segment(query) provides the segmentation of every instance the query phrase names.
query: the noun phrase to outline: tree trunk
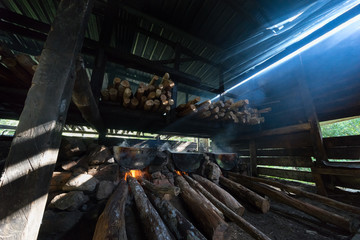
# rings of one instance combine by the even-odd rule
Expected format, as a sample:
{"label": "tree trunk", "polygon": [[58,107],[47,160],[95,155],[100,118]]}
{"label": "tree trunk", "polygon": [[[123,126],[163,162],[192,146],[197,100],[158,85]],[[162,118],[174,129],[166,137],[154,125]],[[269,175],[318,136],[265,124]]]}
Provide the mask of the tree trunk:
{"label": "tree trunk", "polygon": [[127,179],[135,199],[136,205],[140,215],[141,220],[145,229],[145,232],[149,239],[155,240],[159,239],[163,240],[171,240],[172,238],[169,232],[164,223],[157,212],[151,204],[145,193],[143,189],[136,179],[128,175]]}
{"label": "tree trunk", "polygon": [[220,176],[220,184],[224,186],[232,192],[248,202],[257,208],[263,213],[264,213],[268,212],[270,208],[270,204],[269,201],[254,192],[249,189],[222,176]]}
{"label": "tree trunk", "polygon": [[155,207],[166,223],[169,228],[173,233],[177,239],[181,240],[182,239],[186,240],[187,239],[193,239],[206,240],[202,233],[197,230],[190,221],[189,221],[174,207],[168,201],[162,200],[158,197],[151,193],[149,193],[148,196],[152,203]]}
{"label": "tree trunk", "polygon": [[223,203],[237,214],[241,216],[243,215],[245,209],[244,208],[233,196],[223,189],[214,183],[210,181],[207,179],[193,173],[192,177],[197,181],[209,192],[221,202]]}
{"label": "tree trunk", "polygon": [[270,238],[268,237],[249,223],[220,201],[216,198],[203,187],[196,181],[188,176],[184,176],[186,179],[190,184],[191,185],[197,189],[206,197],[218,208],[223,212],[225,216],[242,228],[253,237],[256,239],[261,240],[270,240]]}
{"label": "tree trunk", "polygon": [[124,178],[119,184],[116,190],[112,195],[108,201],[103,212],[98,219],[93,237],[93,240],[112,239],[116,239],[127,240],[126,230],[125,225],[125,205],[128,194],[128,186]]}
{"label": "tree trunk", "polygon": [[196,218],[209,239],[224,239],[224,234],[227,228],[227,224],[213,209],[209,204],[205,204],[202,196],[197,193],[186,181],[183,176],[176,176],[175,178],[176,184],[180,187],[181,191],[181,196]]}
{"label": "tree trunk", "polygon": [[74,83],[74,70],[75,62],[82,45],[84,33],[94,0],[86,0],[74,1],[62,0],[59,5],[56,16],[43,49],[40,63],[34,76],[32,86],[29,91],[27,97],[6,163],[4,172],[0,182],[0,201],[2,205],[0,209],[0,228],[1,236],[7,239],[24,239],[31,240],[37,237],[47,198],[49,185],[54,167],[56,162],[61,139],[61,133],[65,121]]}

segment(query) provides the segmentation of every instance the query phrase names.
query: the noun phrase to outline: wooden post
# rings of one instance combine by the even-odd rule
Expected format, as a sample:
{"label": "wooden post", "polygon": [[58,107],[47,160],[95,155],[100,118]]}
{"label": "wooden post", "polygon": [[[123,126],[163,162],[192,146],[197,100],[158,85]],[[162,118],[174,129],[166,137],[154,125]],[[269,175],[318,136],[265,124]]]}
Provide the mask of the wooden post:
{"label": "wooden post", "polygon": [[249,143],[250,162],[251,166],[251,175],[253,176],[257,176],[257,160],[256,145],[255,140],[251,140]]}
{"label": "wooden post", "polygon": [[45,44],[37,70],[33,78],[32,85],[28,93],[24,108],[20,116],[20,120],[5,166],[4,172],[0,181],[0,227],[1,237],[5,239],[24,239],[31,240],[37,238],[47,198],[48,190],[53,171],[57,158],[61,135],[71,97],[74,84],[74,66],[83,42],[84,33],[94,0],[80,0],[76,1],[62,0],[59,5],[58,10]]}
{"label": "wooden post", "polygon": [[99,47],[95,58],[95,62],[91,78],[91,86],[94,98],[98,104],[98,102],[100,97],[100,93],[103,82],[105,72],[106,62],[107,62],[106,49],[109,45],[111,40],[111,36],[113,27],[114,19],[117,13],[118,8],[116,4],[117,0],[109,0],[105,11],[106,13],[105,18],[102,25],[102,29],[100,34],[99,41],[100,46]]}
{"label": "wooden post", "polygon": [[[300,54],[299,61],[301,66],[301,70],[300,77],[297,78],[303,103],[304,105],[304,109],[310,125],[310,134],[313,148],[317,166],[323,166],[325,161],[329,161],[328,160],[326,152],[324,145],[320,127],[317,115],[312,96],[306,81],[307,77],[303,65],[301,56]],[[323,195],[327,195],[326,188],[324,184],[323,176],[319,174],[313,174],[314,180],[316,184],[319,194]]]}

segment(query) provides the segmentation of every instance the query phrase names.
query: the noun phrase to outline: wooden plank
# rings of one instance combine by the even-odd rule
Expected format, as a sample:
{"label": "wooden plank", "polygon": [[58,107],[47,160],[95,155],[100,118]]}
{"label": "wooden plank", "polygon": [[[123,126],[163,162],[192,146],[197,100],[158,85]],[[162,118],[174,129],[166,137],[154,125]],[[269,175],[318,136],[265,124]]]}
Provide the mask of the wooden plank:
{"label": "wooden plank", "polygon": [[360,169],[358,168],[348,168],[330,167],[313,167],[312,170],[312,172],[316,174],[329,175],[333,175],[350,176],[359,176],[360,174]]}
{"label": "wooden plank", "polygon": [[356,136],[348,136],[336,137],[332,137],[324,138],[324,143],[326,148],[329,148],[343,146],[360,146],[360,135]]}
{"label": "wooden plank", "polygon": [[251,171],[251,172],[253,176],[257,176],[257,162],[256,147],[256,143],[253,139],[252,141],[250,141],[249,145],[250,155]]}
{"label": "wooden plank", "polygon": [[312,167],[313,165],[312,161],[310,157],[281,157],[279,158],[257,158],[257,164],[260,165],[277,166],[281,166],[300,167]]}
{"label": "wooden plank", "polygon": [[36,239],[38,234],[47,198],[48,189],[57,158],[61,137],[61,132],[65,121],[74,83],[74,67],[75,59],[79,53],[82,45],[84,33],[94,0],[67,1],[63,0],[59,5],[55,19],[41,55],[40,63],[34,76],[32,85],[28,93],[24,108],[21,114],[19,124],[7,159],[3,176],[0,182],[0,201],[2,205],[0,209],[0,230],[2,238],[15,239]]}
{"label": "wooden plank", "polygon": [[313,152],[312,148],[296,148],[292,149],[257,149],[257,155],[260,156],[305,156],[309,157],[314,156],[314,152]]}
{"label": "wooden plank", "polygon": [[293,179],[303,181],[310,182],[314,182],[314,180],[311,172],[298,171],[292,170],[287,170],[270,168],[258,167],[258,174],[260,175],[271,176],[289,179]]}
{"label": "wooden plank", "polygon": [[331,159],[356,159],[354,160],[360,159],[360,146],[356,147],[340,147],[328,148],[326,149],[328,157]]}
{"label": "wooden plank", "polygon": [[311,140],[310,133],[308,132],[301,132],[297,133],[282,135],[263,137],[257,140],[256,143],[258,148],[294,148],[311,147]]}

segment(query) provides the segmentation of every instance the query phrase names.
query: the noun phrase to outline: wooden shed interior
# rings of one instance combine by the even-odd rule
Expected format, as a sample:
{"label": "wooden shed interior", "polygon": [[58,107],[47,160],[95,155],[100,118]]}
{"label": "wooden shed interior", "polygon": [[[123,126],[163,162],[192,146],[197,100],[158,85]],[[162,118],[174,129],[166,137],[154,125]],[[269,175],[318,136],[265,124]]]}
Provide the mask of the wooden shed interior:
{"label": "wooden shed interior", "polygon": [[[0,231],[16,239],[36,239],[45,207],[48,190],[58,156],[62,132],[65,125],[88,126],[97,130],[100,143],[110,143],[109,133],[124,130],[171,136],[182,136],[212,139],[212,153],[238,153],[237,166],[229,173],[221,166],[224,175],[245,185],[258,180],[239,176],[234,171],[261,179],[280,178],[314,185],[318,194],[360,207],[360,193],[352,193],[358,202],[345,197],[343,190],[355,192],[360,191],[360,135],[323,137],[319,123],[331,123],[360,117],[360,0],[275,0],[271,1],[261,0],[152,0],[81,0],[77,1],[63,0],[1,0],[0,8],[0,118],[20,120],[14,137],[1,136],[1,142],[11,142],[11,149],[0,156],[6,155],[0,166],[2,177],[0,183],[0,209]],[[162,87],[156,97],[149,94],[142,105],[151,101],[152,110],[140,109],[142,98],[138,97],[140,86],[148,86],[154,75],[159,76]],[[115,77],[126,81],[133,100],[111,101],[101,94],[104,89],[112,97],[109,89],[116,87],[115,99],[120,98],[119,83],[115,83]],[[343,238],[332,235],[332,239],[355,239],[357,229]],[[21,64],[18,55],[27,58]],[[221,117],[221,107],[228,109]],[[267,239],[257,234],[255,239]],[[155,111],[156,100],[160,103]],[[278,239],[287,238],[273,235]]]}

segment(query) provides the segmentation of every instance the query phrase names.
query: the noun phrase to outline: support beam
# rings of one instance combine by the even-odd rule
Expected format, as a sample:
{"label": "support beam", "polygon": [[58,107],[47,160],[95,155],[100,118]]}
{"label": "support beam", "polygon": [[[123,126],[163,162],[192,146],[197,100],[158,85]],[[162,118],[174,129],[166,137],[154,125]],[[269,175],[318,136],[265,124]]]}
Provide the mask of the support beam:
{"label": "support beam", "polygon": [[[297,79],[299,86],[299,88],[304,106],[305,113],[308,119],[310,126],[310,134],[313,148],[317,166],[323,166],[324,162],[328,161],[326,151],[324,145],[318,118],[311,93],[307,84],[307,77],[302,61],[301,55],[299,55],[299,63],[301,67],[299,68],[301,72]],[[327,195],[326,188],[325,188],[323,176],[317,174],[313,174],[316,185],[319,193],[323,195]]]}
{"label": "support beam", "polygon": [[74,66],[75,60],[80,51],[87,22],[94,0],[80,0],[76,1],[62,0],[59,5],[56,16],[42,52],[40,63],[34,76],[31,87],[28,93],[24,108],[21,114],[19,124],[5,165],[5,169],[0,182],[0,227],[1,237],[5,239],[25,239],[32,240],[37,238],[47,198],[48,189],[57,158],[61,137],[61,132],[65,121],[74,83]]}
{"label": "support beam", "polygon": [[109,0],[106,9],[106,13],[104,21],[102,25],[99,41],[99,46],[96,53],[95,62],[91,78],[91,88],[95,99],[98,104],[100,96],[100,92],[103,82],[105,72],[106,62],[107,62],[106,49],[109,46],[111,39],[114,20],[116,17],[118,8],[114,0]]}
{"label": "support beam", "polygon": [[257,160],[256,145],[255,140],[250,140],[249,143],[250,160],[251,166],[251,174],[252,176],[256,176],[258,175],[257,170]]}

